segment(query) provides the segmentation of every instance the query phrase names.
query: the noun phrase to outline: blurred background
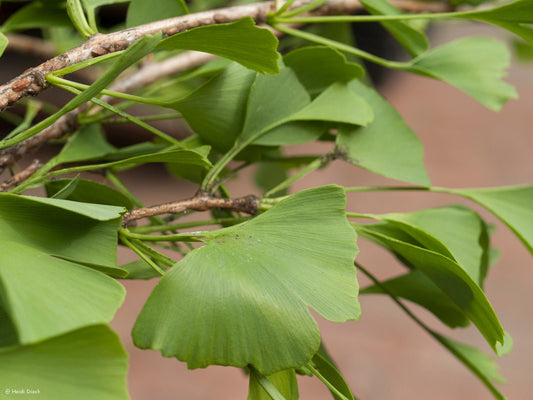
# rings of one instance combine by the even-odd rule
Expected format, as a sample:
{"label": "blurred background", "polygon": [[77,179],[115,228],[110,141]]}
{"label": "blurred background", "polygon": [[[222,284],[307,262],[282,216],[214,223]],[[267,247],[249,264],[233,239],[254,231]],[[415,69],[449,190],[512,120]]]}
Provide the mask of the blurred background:
{"label": "blurred background", "polygon": [[[433,185],[454,188],[483,187],[532,183],[533,171],[532,155],[533,143],[532,121],[533,95],[532,64],[522,64],[514,60],[507,80],[516,86],[521,99],[511,102],[499,113],[491,112],[458,90],[441,82],[403,73],[394,73],[383,81],[380,91],[399,111],[424,143],[427,169]],[[386,296],[369,295],[360,297],[363,315],[359,321],[336,325],[318,318],[325,343],[357,398],[370,400],[445,399],[491,399],[491,394],[469,371],[412,321]],[[492,245],[501,250],[501,258],[490,271],[484,288],[504,327],[514,339],[514,351],[497,361],[508,384],[497,386],[510,399],[529,399],[533,390],[533,347],[530,334],[533,330],[533,317],[529,311],[533,302],[533,258],[511,232],[493,216],[471,203],[449,195],[418,192],[350,193],[348,210],[361,213],[403,212],[447,204],[465,204],[474,208],[496,227]],[[173,359],[162,358],[159,352],[137,350],[132,344],[130,332],[136,317],[156,282],[152,281],[123,281],[128,294],[112,325],[121,336],[130,357],[129,389],[133,400],[204,399],[245,399],[247,395],[247,378],[239,369],[212,367],[200,370],[188,371],[185,364]],[[123,180],[147,206],[183,198],[193,195],[197,187],[174,181],[160,166],[148,166],[127,173]],[[386,185],[396,183],[339,161],[305,178],[292,188],[293,192],[307,187],[333,183],[349,186]],[[394,258],[370,243],[360,240],[358,261],[380,278],[390,278],[401,271]],[[459,37],[477,35],[497,36],[505,41],[509,39],[494,28],[470,23],[433,25],[431,37],[432,46]],[[430,315],[413,305],[408,306],[439,332],[491,352],[475,329],[450,331]],[[304,377],[300,379],[300,399],[314,400],[331,398],[329,392],[318,380]],[[7,54],[0,64],[0,74],[3,83],[35,62]],[[251,171],[228,185],[234,196],[257,193],[257,188],[251,184]],[[294,154],[320,151],[320,143],[290,149]],[[119,264],[134,260],[136,256],[122,249],[119,254]],[[368,280],[359,275],[361,287],[367,286]]]}

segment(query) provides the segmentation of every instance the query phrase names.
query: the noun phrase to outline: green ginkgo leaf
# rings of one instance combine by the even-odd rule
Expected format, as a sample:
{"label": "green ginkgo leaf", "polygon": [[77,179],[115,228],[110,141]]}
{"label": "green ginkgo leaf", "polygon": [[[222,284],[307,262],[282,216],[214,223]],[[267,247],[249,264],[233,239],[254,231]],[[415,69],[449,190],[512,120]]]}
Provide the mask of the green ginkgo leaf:
{"label": "green ginkgo leaf", "polygon": [[182,15],[188,14],[187,6],[184,0],[158,0],[157,6],[150,2],[143,0],[131,0],[128,10],[126,21],[126,27],[130,28],[131,27]]}
{"label": "green ginkgo leaf", "polygon": [[505,223],[517,236],[522,241],[529,251],[533,253],[533,186],[527,185],[522,186],[516,186],[478,189],[445,189],[446,191],[466,197],[476,202],[486,208],[493,213]]}
{"label": "green ginkgo leaf", "polygon": [[[280,371],[265,378],[276,388],[284,400],[299,400],[298,385],[296,377],[295,369],[287,369],[289,370]],[[256,374],[252,373],[251,372],[249,380],[249,389],[248,400],[272,400],[271,396],[267,393],[258,380]]]}
{"label": "green ginkgo leaf", "polygon": [[122,215],[126,210],[122,207],[82,203],[67,200],[43,198],[8,194],[0,194],[0,240],[16,242],[55,256],[79,262],[113,267],[116,266],[117,233],[122,221]]}
{"label": "green ginkgo leaf", "polygon": [[3,307],[17,333],[19,344],[31,344],[87,326],[102,323],[109,323],[125,297],[125,290],[118,282],[102,273],[83,266],[56,258],[27,246],[13,242],[0,240],[0,296]]}
{"label": "green ginkgo leaf", "polygon": [[453,41],[422,54],[411,63],[407,69],[412,72],[432,77],[446,82],[456,87],[474,98],[489,109],[496,111],[500,110],[507,101],[512,98],[517,98],[517,93],[513,86],[506,83],[500,79],[505,76],[505,70],[509,65],[510,55],[504,43],[498,40],[486,37],[469,37]]}
{"label": "green ginkgo leaf", "polygon": [[327,319],[338,322],[359,319],[358,286],[353,262],[357,253],[356,237],[345,217],[345,193],[339,186],[326,186],[302,191],[282,201],[266,212],[247,222],[205,234],[203,238],[206,245],[191,252],[162,278],[153,291],[140,314],[133,329],[134,342],[138,347],[160,350],[164,356],[177,358],[188,363],[191,369],[215,364],[242,367],[250,364],[265,375],[300,366],[309,361],[317,351],[320,343],[320,335],[315,321],[309,311],[310,307]]}
{"label": "green ginkgo leaf", "polygon": [[127,382],[128,357],[118,337],[107,325],[95,325],[32,345],[8,348],[0,350],[0,384],[2,384],[2,394],[7,389],[23,390],[24,394],[12,392],[13,396],[23,399],[27,399],[32,397],[57,400],[90,399],[128,400]]}
{"label": "green ginkgo leaf", "polygon": [[430,183],[423,161],[423,147],[419,139],[390,103],[383,98],[373,89],[367,86],[357,79],[349,83],[351,89],[368,103],[377,117],[366,126],[342,126],[337,137],[337,148],[345,154],[345,158],[348,162],[384,176],[429,187]]}
{"label": "green ginkgo leaf", "polygon": [[261,73],[275,74],[279,72],[278,59],[280,55],[277,51],[278,39],[267,29],[258,27],[250,16],[235,22],[198,27],[169,37],[161,41],[157,48],[164,50],[195,50],[214,54],[237,62],[246,67]]}

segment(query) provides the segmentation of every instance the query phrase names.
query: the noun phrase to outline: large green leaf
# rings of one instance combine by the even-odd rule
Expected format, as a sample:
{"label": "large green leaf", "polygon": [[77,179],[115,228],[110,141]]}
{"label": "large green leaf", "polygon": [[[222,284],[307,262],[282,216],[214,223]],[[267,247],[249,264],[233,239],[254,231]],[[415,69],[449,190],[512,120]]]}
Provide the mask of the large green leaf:
{"label": "large green leaf", "polygon": [[110,322],[114,314],[124,299],[125,289],[113,279],[100,272],[63,260],[52,257],[45,253],[15,242],[0,240],[0,296],[3,307],[16,330],[19,344],[30,344],[90,325]]}
{"label": "large green leaf", "polygon": [[[407,51],[412,57],[417,56],[427,50],[428,46],[428,41],[424,33],[416,29],[407,22],[399,21],[385,21],[381,23],[396,39]],[[399,15],[403,13],[400,10],[385,0],[363,0],[361,1],[364,6],[371,14],[380,15]]]}
{"label": "large green leaf", "polygon": [[425,186],[431,185],[423,162],[423,148],[421,142],[395,109],[373,89],[368,87],[358,80],[354,80],[349,84],[353,91],[366,100],[377,117],[369,125],[362,127],[349,127],[345,126],[340,129],[337,138],[337,145],[340,151],[346,154],[347,161],[379,174],[392,178]]}
{"label": "large green leaf", "polygon": [[251,364],[265,375],[306,364],[316,352],[320,343],[318,328],[308,308],[312,308],[325,318],[334,321],[360,318],[360,310],[357,298],[358,286],[353,262],[357,252],[354,234],[346,220],[344,191],[338,186],[325,186],[300,192],[282,201],[266,212],[247,222],[205,234],[206,245],[191,252],[162,278],[150,296],[139,316],[133,330],[134,343],[139,347],[160,350],[164,356],[174,357],[187,362],[191,369],[214,364],[229,365],[241,367]]}
{"label": "large green leaf", "polygon": [[354,63],[348,62],[343,54],[332,48],[323,46],[311,46],[298,49],[286,54],[283,58],[285,65],[295,71],[300,81],[311,95],[321,92],[335,82],[348,82],[357,78],[361,78],[364,74],[364,69],[359,65]]}
{"label": "large green leaf", "polygon": [[195,50],[213,54],[230,59],[258,72],[274,74],[279,72],[278,61],[279,55],[277,51],[278,39],[267,29],[257,27],[252,18],[247,17],[235,22],[198,27],[172,36],[165,39],[158,45],[158,49],[169,50],[179,49],[184,50]]}
{"label": "large green leaf", "polygon": [[21,196],[9,194],[0,194],[0,240],[13,241],[56,256],[80,262],[108,266],[116,266],[117,232],[120,226],[125,208],[119,207],[81,203],[66,200]]}
{"label": "large green leaf", "polygon": [[404,259],[412,266],[421,271],[453,301],[476,326],[493,349],[497,352],[499,344],[504,344],[504,331],[490,303],[480,287],[460,265],[444,255],[404,241],[399,239],[393,235],[383,233],[369,225],[365,227],[358,227],[357,230],[366,236],[371,238]]}
{"label": "large green leaf", "polygon": [[514,87],[500,80],[506,74],[505,70],[509,65],[510,55],[504,43],[498,40],[486,37],[471,37],[455,40],[421,55],[412,62],[408,69],[412,72],[432,77],[446,82],[456,87],[471,96],[490,109],[496,111],[500,110],[509,99],[518,97]]}
{"label": "large green leaf", "polygon": [[254,72],[234,63],[228,67],[220,74],[185,98],[171,103],[170,106],[181,112],[189,125],[205,142],[212,145],[220,151],[226,151],[231,148],[242,128],[246,110],[246,104],[251,86],[256,76]]}
{"label": "large green leaf", "polygon": [[[287,369],[289,370],[280,371],[266,377],[277,389],[284,399],[289,400],[299,400],[298,385],[294,369]],[[249,389],[248,400],[271,400],[270,396],[264,389],[259,382],[255,374],[251,373],[249,380]]]}
{"label": "large green leaf", "polygon": [[533,45],[533,28],[531,24],[533,20],[533,0],[520,0],[512,3],[501,6],[483,10],[475,10],[470,12],[460,13],[457,17],[471,19],[485,22],[499,26],[521,37]]}
{"label": "large green leaf", "polygon": [[[20,399],[37,398],[60,400],[87,399],[129,400],[126,381],[128,365],[128,357],[117,335],[105,325],[96,325],[60,336],[37,344],[11,348],[0,351],[0,374],[3,394],[6,389],[23,391],[24,394],[13,391],[11,395]],[[27,390],[34,391],[30,394]]]}
{"label": "large green leaf", "polygon": [[446,191],[466,197],[476,202],[486,208],[493,213],[505,223],[517,236],[533,254],[533,186],[511,186],[507,187],[476,189],[451,189]]}
{"label": "large green leaf", "polygon": [[157,0],[157,5],[149,1],[141,0],[131,0],[128,10],[126,21],[126,27],[130,28],[131,27],[182,15],[188,14],[187,6],[183,0]]}
{"label": "large green leaf", "polygon": [[461,309],[432,282],[425,274],[420,271],[415,269],[406,274],[380,283],[383,287],[375,285],[360,290],[360,294],[386,294],[390,293],[395,296],[400,297],[415,303],[425,308],[432,313],[445,324],[452,328],[459,327],[465,327],[469,325],[469,320]]}

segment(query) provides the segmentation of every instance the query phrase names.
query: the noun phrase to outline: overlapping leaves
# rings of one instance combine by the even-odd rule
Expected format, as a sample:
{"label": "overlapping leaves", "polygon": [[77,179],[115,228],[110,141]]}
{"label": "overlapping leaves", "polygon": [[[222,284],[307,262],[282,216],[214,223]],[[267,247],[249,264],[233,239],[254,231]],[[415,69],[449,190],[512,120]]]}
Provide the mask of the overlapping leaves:
{"label": "overlapping leaves", "polygon": [[344,216],[345,198],[342,188],[334,186],[326,186],[300,192],[284,200],[265,213],[245,223],[205,234],[203,238],[207,245],[191,252],[165,275],[157,285],[140,314],[133,330],[134,341],[138,347],[161,350],[163,355],[186,361],[191,368],[204,367],[211,364],[231,365],[240,367],[251,364],[265,375],[306,364],[316,352],[320,343],[320,337],[316,323],[309,312],[308,306],[329,320],[340,321],[359,318],[360,313],[357,297],[357,284],[353,262],[357,251],[354,234]]}

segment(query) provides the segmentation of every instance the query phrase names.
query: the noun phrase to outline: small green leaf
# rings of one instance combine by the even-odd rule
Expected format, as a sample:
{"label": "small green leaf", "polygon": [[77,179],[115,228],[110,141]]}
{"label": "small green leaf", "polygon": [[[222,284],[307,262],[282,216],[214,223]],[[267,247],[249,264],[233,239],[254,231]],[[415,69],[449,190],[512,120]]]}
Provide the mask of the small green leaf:
{"label": "small green leaf", "polygon": [[117,150],[115,147],[108,143],[101,129],[100,125],[88,125],[83,127],[71,137],[63,147],[60,153],[55,158],[56,163],[60,164],[92,160],[97,160]]}
{"label": "small green leaf", "polygon": [[99,7],[107,5],[111,5],[123,3],[129,3],[131,0],[81,0],[90,26],[96,29],[96,11]]}
{"label": "small green leaf", "polygon": [[146,280],[162,276],[143,260],[140,259],[121,266],[121,268],[127,271],[129,273],[123,279],[137,279]]}
{"label": "small green leaf", "polygon": [[[289,369],[287,370],[281,371],[265,377],[277,390],[282,397],[282,399],[291,400],[299,400],[298,385],[294,369]],[[251,372],[249,380],[249,387],[248,400],[271,400],[271,397],[265,390],[258,380],[256,374],[252,373]]]}
{"label": "small green leaf", "polygon": [[[58,179],[46,183],[46,192],[48,197],[58,198],[57,194],[61,192],[65,196],[61,198],[78,202],[111,205],[131,209],[135,206],[130,199],[121,193],[106,185],[97,182],[81,179],[77,179],[75,186],[71,186],[74,180],[66,179]],[[63,192],[66,188],[70,188],[68,193]]]}
{"label": "small green leaf", "polygon": [[345,153],[349,162],[374,172],[391,178],[426,186],[430,185],[429,179],[423,163],[423,148],[421,142],[395,109],[373,89],[368,87],[358,80],[354,80],[349,84],[352,90],[366,100],[377,117],[369,125],[362,127],[342,127],[337,138],[337,145],[340,151]]}
{"label": "small green leaf", "polygon": [[20,9],[10,16],[3,25],[1,29],[4,33],[37,28],[46,28],[62,26],[72,26],[63,3],[56,1],[34,1]]}
{"label": "small green leaf", "polygon": [[505,70],[509,65],[510,56],[505,44],[498,40],[486,37],[470,37],[456,40],[436,48],[414,59],[408,70],[415,73],[432,77],[446,82],[456,87],[471,96],[489,109],[496,111],[500,110],[507,101],[512,98],[517,98],[517,94],[513,86],[506,83],[500,79],[505,76]]}
{"label": "small green leaf", "polygon": [[70,195],[76,188],[79,182],[80,177],[79,173],[75,178],[65,180],[65,184],[52,194],[49,194],[47,189],[47,196],[51,198],[62,199],[67,199]]}
{"label": "small green leaf", "polygon": [[305,364],[316,352],[320,343],[318,328],[308,308],[312,308],[325,318],[337,322],[359,318],[360,310],[357,298],[358,286],[353,262],[357,253],[356,238],[345,217],[345,194],[341,187],[325,186],[300,192],[282,201],[266,212],[242,224],[207,233],[204,240],[206,245],[191,252],[162,278],[150,296],[139,316],[133,330],[135,346],[162,351],[164,356],[177,358],[188,363],[191,369],[215,364],[242,367],[250,364],[266,375]]}
{"label": "small green leaf", "polygon": [[1,32],[0,33],[0,57],[2,56],[9,42],[6,36]]}
{"label": "small green leaf", "polygon": [[[381,23],[391,34],[407,51],[413,57],[417,56],[424,52],[428,49],[428,41],[424,33],[416,29],[407,22],[399,21],[385,21]],[[400,10],[390,3],[385,0],[362,0],[362,3],[367,10],[372,14],[377,15],[399,15],[403,13]]]}
{"label": "small green leaf", "polygon": [[343,54],[332,48],[321,46],[312,46],[298,49],[286,54],[283,58],[285,65],[295,71],[300,81],[305,87],[309,93],[313,95],[321,92],[335,82],[348,82],[354,79],[361,78],[364,74],[364,69],[359,65],[354,63],[348,62]]}
{"label": "small green leaf", "polygon": [[183,0],[158,0],[156,4],[143,0],[131,0],[128,10],[126,21],[126,27],[128,28],[156,21],[188,14],[187,6]]}
{"label": "small green leaf", "polygon": [[0,295],[5,310],[16,328],[19,344],[27,344],[34,343],[87,326],[102,323],[109,323],[125,296],[125,289],[113,279],[97,271],[63,260],[55,258],[27,246],[15,242],[0,240]]}
{"label": "small green leaf", "polygon": [[531,253],[533,253],[533,186],[511,186],[506,187],[479,189],[451,189],[446,191],[466,197],[481,205],[490,211],[504,222],[517,236],[521,240]]}
{"label": "small green leaf", "polygon": [[39,397],[44,399],[65,400],[71,400],[76,398],[125,400],[129,400],[126,381],[128,366],[128,357],[118,337],[109,327],[102,325],[95,325],[32,345],[11,348],[0,351],[0,375],[5,388],[28,390],[34,390],[39,392],[23,395],[12,395],[21,398]]}
{"label": "small green leaf", "polygon": [[174,35],[163,40],[157,47],[161,50],[194,50],[214,54],[237,62],[246,67],[261,73],[275,74],[279,72],[278,62],[279,54],[276,50],[279,41],[268,29],[257,27],[252,18],[247,17],[235,22],[198,27],[185,32]]}
{"label": "small green leaf", "polygon": [[124,208],[73,202],[68,200],[52,199],[6,194],[0,194],[0,240],[13,241],[62,258],[99,265],[116,266],[117,232],[121,224]]}
{"label": "small green leaf", "polygon": [[492,348],[496,351],[498,344],[504,344],[504,331],[490,303],[479,286],[461,266],[451,259],[441,254],[398,239],[394,236],[387,234],[381,233],[371,225],[363,227],[357,228],[358,232],[373,239],[404,259],[412,266],[421,271],[455,303],[476,326]]}
{"label": "small green leaf", "polygon": [[[380,283],[386,290],[395,296],[403,298],[419,305],[425,308],[432,313],[445,324],[452,328],[461,327],[465,327],[469,325],[469,320],[461,309],[447,296],[423,273],[417,270],[412,270],[411,272]],[[374,285],[360,290],[360,294],[387,294],[383,289],[378,286]]]}

